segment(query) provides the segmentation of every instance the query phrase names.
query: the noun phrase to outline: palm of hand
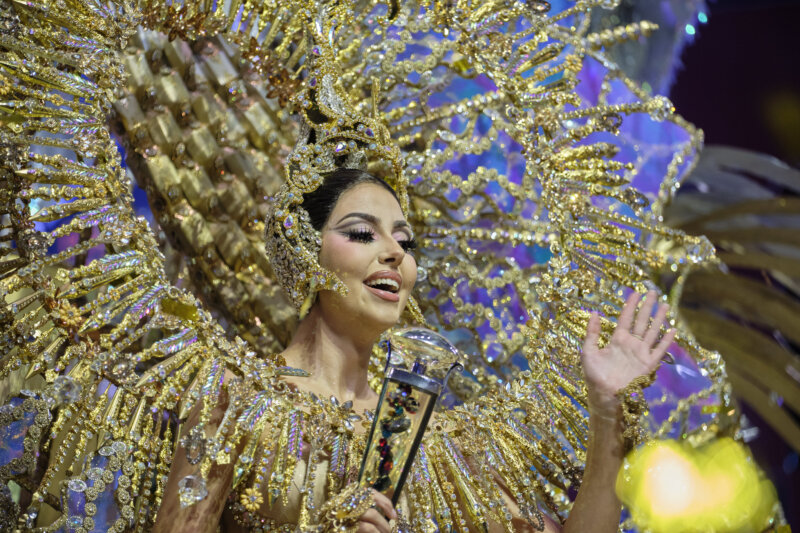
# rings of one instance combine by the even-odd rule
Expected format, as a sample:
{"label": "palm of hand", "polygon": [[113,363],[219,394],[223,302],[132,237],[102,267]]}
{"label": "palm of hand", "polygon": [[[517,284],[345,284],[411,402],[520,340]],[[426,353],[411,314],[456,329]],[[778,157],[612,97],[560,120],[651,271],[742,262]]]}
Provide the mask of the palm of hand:
{"label": "palm of hand", "polygon": [[665,319],[669,306],[665,304],[660,305],[651,324],[650,318],[657,296],[656,291],[650,291],[638,312],[636,308],[641,298],[637,292],[630,295],[620,314],[617,326],[610,340],[603,348],[599,348],[600,321],[597,315],[593,314],[589,322],[582,355],[583,367],[588,389],[590,406],[594,409],[615,413],[618,402],[615,395],[637,377],[648,374],[653,371],[664,356],[675,335],[675,330],[670,330],[659,340],[660,329]]}

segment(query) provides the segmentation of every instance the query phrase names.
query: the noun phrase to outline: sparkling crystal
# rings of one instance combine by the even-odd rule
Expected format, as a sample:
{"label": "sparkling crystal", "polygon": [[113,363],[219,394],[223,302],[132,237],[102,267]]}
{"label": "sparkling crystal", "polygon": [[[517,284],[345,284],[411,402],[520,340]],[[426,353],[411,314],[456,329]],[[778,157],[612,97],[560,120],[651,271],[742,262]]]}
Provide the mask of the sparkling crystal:
{"label": "sparkling crystal", "polygon": [[425,159],[425,157],[421,154],[410,154],[406,159],[407,164],[410,165],[420,165],[424,163]]}
{"label": "sparkling crystal", "polygon": [[383,428],[390,433],[399,433],[404,432],[409,429],[411,424],[411,420],[405,417],[393,419],[383,424]]}
{"label": "sparkling crystal", "polygon": [[77,402],[80,398],[81,389],[81,385],[76,382],[73,378],[66,376],[58,376],[55,380],[53,386],[53,391],[56,402],[61,405]]}
{"label": "sparkling crystal", "polygon": [[204,479],[189,475],[179,481],[178,488],[179,486],[179,500],[182,507],[186,507],[194,504],[204,499],[208,494]]}
{"label": "sparkling crystal", "polygon": [[112,456],[114,453],[113,447],[109,446],[102,446],[98,451],[99,454],[103,456],[108,457]]}
{"label": "sparkling crystal", "polygon": [[601,116],[600,121],[599,121],[602,128],[608,131],[615,131],[621,126],[622,122],[622,118],[619,114],[613,113],[609,113]]}
{"label": "sparkling crystal", "polygon": [[73,479],[68,482],[68,489],[71,491],[81,493],[83,492],[88,488],[85,482],[79,479]]}
{"label": "sparkling crystal", "polygon": [[687,259],[691,262],[697,263],[708,260],[709,257],[713,256],[714,252],[714,245],[704,236],[698,238],[697,242],[688,246],[687,251]]}
{"label": "sparkling crystal", "polygon": [[206,449],[206,441],[201,431],[193,430],[181,440],[181,444],[184,446],[187,460],[190,464],[196,464],[200,462],[205,455]]}
{"label": "sparkling crystal", "polygon": [[111,369],[111,373],[115,378],[120,379],[126,377],[133,369],[132,362],[126,359],[119,359],[112,365]]}
{"label": "sparkling crystal", "polygon": [[674,108],[670,100],[663,96],[658,96],[652,99],[650,115],[655,121],[661,121],[665,120],[674,112]]}
{"label": "sparkling crystal", "polygon": [[643,208],[649,206],[650,202],[645,196],[638,191],[632,188],[627,188],[623,193],[623,197],[625,201],[634,207],[639,208]]}
{"label": "sparkling crystal", "polygon": [[38,516],[38,512],[34,509],[33,509],[29,511],[28,510],[26,521],[26,527],[30,528],[34,528],[36,525],[36,520]]}

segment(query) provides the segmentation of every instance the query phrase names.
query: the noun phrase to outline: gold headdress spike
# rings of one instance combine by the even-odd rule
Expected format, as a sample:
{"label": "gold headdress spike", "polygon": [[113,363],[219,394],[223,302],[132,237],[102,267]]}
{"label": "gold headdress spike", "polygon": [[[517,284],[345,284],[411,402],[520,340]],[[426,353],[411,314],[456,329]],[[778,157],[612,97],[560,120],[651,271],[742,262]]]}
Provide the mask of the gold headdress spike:
{"label": "gold headdress spike", "polygon": [[344,294],[347,289],[335,274],[321,267],[318,261],[321,239],[320,233],[312,227],[308,213],[301,206],[304,195],[317,189],[322,183],[325,175],[339,168],[359,168],[382,178],[396,191],[404,214],[408,212],[407,182],[403,172],[403,160],[399,148],[393,144],[387,127],[378,115],[370,117],[359,114],[349,102],[346,92],[338,81],[336,59],[332,51],[323,45],[312,43],[309,47],[309,73],[304,88],[295,97],[293,102],[303,121],[299,139],[285,166],[286,180],[276,195],[266,222],[266,249],[277,278],[298,310],[307,311],[308,305],[303,305],[317,290],[334,290]]}

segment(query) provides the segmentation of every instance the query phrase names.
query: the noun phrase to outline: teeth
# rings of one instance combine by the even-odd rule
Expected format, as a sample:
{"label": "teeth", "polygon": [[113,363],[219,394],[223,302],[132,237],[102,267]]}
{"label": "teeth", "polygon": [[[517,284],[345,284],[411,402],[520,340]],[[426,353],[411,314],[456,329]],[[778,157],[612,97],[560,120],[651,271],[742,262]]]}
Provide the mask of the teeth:
{"label": "teeth", "polygon": [[374,287],[379,285],[383,285],[391,287],[395,291],[399,290],[400,286],[395,280],[386,278],[380,278],[376,279],[367,281],[367,285]]}

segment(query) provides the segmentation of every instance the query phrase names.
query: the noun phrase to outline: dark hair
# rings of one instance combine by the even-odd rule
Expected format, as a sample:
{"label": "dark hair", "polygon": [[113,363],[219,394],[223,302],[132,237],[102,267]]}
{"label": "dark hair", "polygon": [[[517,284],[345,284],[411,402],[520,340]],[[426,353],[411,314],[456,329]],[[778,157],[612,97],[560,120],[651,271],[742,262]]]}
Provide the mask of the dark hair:
{"label": "dark hair", "polygon": [[315,190],[304,195],[302,207],[308,212],[312,226],[318,231],[322,230],[340,196],[357,185],[364,183],[372,183],[382,186],[392,194],[395,199],[399,200],[395,191],[386,182],[379,178],[361,170],[355,169],[340,168],[324,176],[322,184]]}

